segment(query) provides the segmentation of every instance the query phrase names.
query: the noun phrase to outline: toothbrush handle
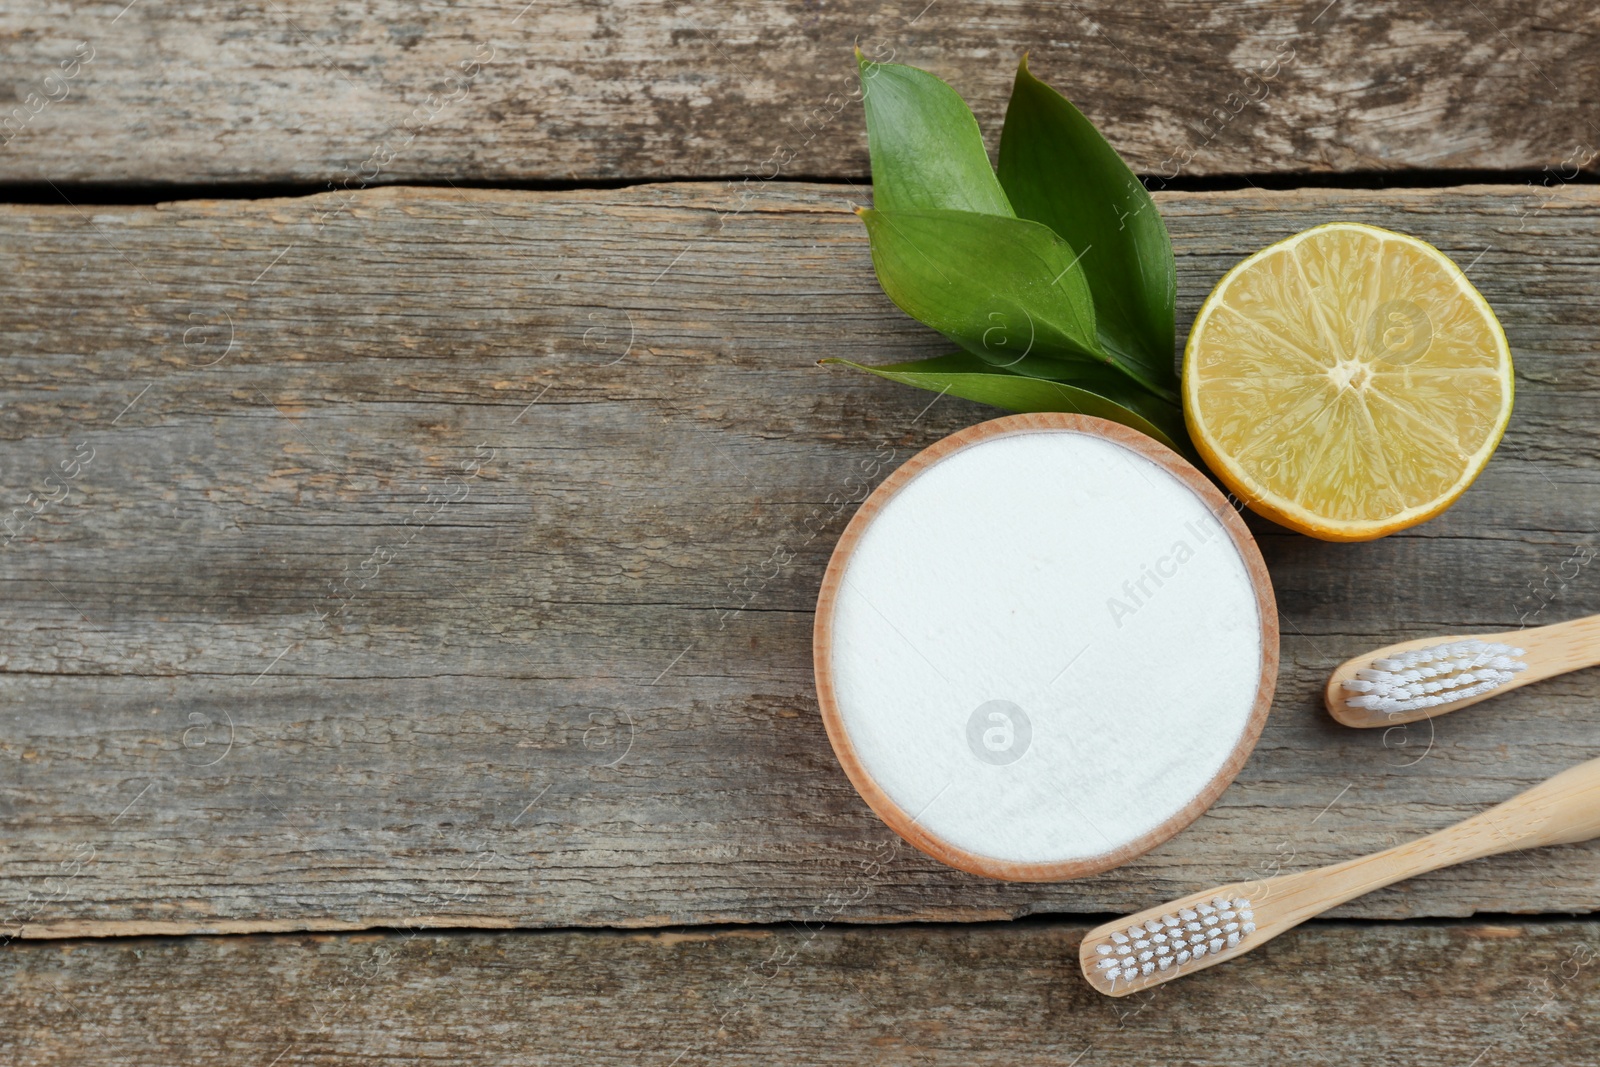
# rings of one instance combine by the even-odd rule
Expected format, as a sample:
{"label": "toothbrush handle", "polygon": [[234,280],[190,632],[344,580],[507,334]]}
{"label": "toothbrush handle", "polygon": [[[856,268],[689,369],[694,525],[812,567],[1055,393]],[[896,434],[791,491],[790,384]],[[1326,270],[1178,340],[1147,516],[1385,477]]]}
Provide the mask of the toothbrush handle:
{"label": "toothbrush handle", "polygon": [[1600,665],[1600,615],[1592,615],[1559,623],[1496,635],[1505,643],[1525,647],[1525,654],[1522,658],[1528,663],[1527,677],[1514,679],[1519,686],[1579,669]]}
{"label": "toothbrush handle", "polygon": [[1600,838],[1600,759],[1594,759],[1562,772],[1504,802],[1436,833],[1363,857],[1311,871],[1284,876],[1262,883],[1267,898],[1276,897],[1283,907],[1272,909],[1275,934],[1337,905],[1393,883],[1437,869],[1504,852]]}
{"label": "toothbrush handle", "polygon": [[1441,843],[1456,856],[1447,860],[1445,865],[1514,850],[1585,841],[1600,836],[1600,759],[1593,759],[1562,772],[1500,804],[1421,840]]}

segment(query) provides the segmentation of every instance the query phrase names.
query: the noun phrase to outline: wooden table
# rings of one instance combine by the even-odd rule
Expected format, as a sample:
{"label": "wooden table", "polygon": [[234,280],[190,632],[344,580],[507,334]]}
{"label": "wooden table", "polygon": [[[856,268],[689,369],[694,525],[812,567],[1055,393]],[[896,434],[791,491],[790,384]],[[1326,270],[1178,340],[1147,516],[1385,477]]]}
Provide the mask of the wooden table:
{"label": "wooden table", "polygon": [[[1600,680],[1579,672],[1438,721],[1389,732],[1341,730],[1318,709],[1319,684],[1342,658],[1404,637],[1511,628],[1600,610],[1600,198],[1594,167],[1600,135],[1600,18],[1584,3],[985,2],[397,4],[16,2],[0,13],[0,54],[17,93],[1,138],[0,473],[5,611],[1,613],[0,1062],[20,1064],[1110,1063],[1577,1064],[1600,1058],[1600,845],[1572,846],[1469,863],[1362,898],[1227,967],[1121,1002],[1097,997],[1076,974],[1076,941],[1090,924],[1208,884],[1344,859],[1437,829],[1600,751]],[[1516,356],[1517,411],[1495,461],[1463,500],[1436,521],[1368,545],[1319,544],[1252,519],[1277,590],[1285,637],[1278,700],[1255,755],[1214,809],[1159,850],[1106,875],[1055,885],[1000,884],[948,870],[899,842],[853,793],[826,744],[810,676],[811,609],[829,550],[855,505],[898,461],[995,411],[815,364],[827,355],[875,363],[936,353],[938,341],[881,295],[852,206],[871,196],[850,43],[949,77],[995,135],[1016,55],[1079,102],[1155,188],[1178,253],[1180,334],[1222,271],[1259,246],[1323,220],[1359,219],[1419,234],[1456,258],[1500,314]]]}

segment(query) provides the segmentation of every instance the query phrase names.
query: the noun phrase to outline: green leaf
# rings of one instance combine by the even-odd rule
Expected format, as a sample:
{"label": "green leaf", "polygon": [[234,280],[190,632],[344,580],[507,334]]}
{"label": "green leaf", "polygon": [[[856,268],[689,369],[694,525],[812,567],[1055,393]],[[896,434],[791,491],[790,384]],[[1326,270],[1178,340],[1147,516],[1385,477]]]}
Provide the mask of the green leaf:
{"label": "green leaf", "polygon": [[822,359],[820,363],[844,365],[901,383],[986,404],[1015,412],[1070,412],[1103,418],[1137,429],[1189,459],[1195,458],[1178,408],[1142,393],[1135,387],[1120,385],[1114,375],[1102,381],[1087,378],[1065,383],[1015,374],[989,366],[976,356],[964,352],[929,359],[875,366],[865,365],[838,358]]}
{"label": "green leaf", "polygon": [[1170,237],[1147,190],[1093,124],[1062,96],[1030,74],[1025,56],[1017,73],[1000,143],[999,179],[1017,216],[1044,224],[1081,252],[1096,306],[1103,347],[1128,360],[1137,361],[1154,381],[1168,389],[1176,385],[1174,316],[1175,276]]}
{"label": "green leaf", "polygon": [[884,210],[952,209],[1012,217],[1013,213],[989,160],[976,120],[962,98],[946,83],[925,71],[903,65],[871,63],[858,52],[870,151],[875,206]]}
{"label": "green leaf", "polygon": [[942,210],[908,211],[859,210],[869,235],[874,266],[883,289],[902,310],[993,363],[1012,364],[1035,352],[1044,356],[1073,356],[1108,359],[1096,342],[1092,296],[1072,248],[1044,226],[1027,221],[969,212]]}
{"label": "green leaf", "polygon": [[1142,363],[1109,352],[1100,345],[1095,328],[1095,308],[1088,281],[1072,247],[1044,225],[1024,220],[956,211],[863,211],[859,212],[868,229],[874,265],[882,288],[901,309],[993,364],[1020,368],[1027,360],[1091,360],[1122,371],[1154,391],[1176,400],[1175,389],[1163,387]]}

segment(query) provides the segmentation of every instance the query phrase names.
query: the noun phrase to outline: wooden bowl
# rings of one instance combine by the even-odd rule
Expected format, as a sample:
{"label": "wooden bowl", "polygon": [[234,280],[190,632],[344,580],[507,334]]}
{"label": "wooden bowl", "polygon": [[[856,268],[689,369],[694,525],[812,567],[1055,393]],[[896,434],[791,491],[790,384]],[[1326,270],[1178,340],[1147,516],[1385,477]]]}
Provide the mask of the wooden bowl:
{"label": "wooden bowl", "polygon": [[[814,627],[814,666],[820,707],[835,754],[858,792],[885,823],[921,851],[962,870],[999,879],[1042,882],[1087,876],[1125,863],[1176,834],[1215,802],[1248,758],[1269,713],[1278,667],[1278,623],[1270,580],[1255,543],[1236,511],[1208,479],[1178,455],[1134,430],[1094,417],[1038,412],[973,425],[930,446],[891,474],[862,504],[836,546],[822,583]],[[1081,434],[1124,450],[1130,474],[1114,479],[1065,461],[1074,450],[1108,458],[1112,452],[1080,440],[1038,451],[1040,478],[1083,480],[1083,499],[1110,506],[1111,518],[1096,526],[1086,505],[1073,535],[1141,550],[1146,522],[1116,518],[1119,508],[1143,494],[1133,476],[1144,476],[1150,501],[1194,499],[1198,506],[1187,528],[1209,556],[1191,575],[1210,570],[1227,589],[1202,596],[1204,580],[1182,573],[1198,550],[1159,558],[1165,611],[1128,623],[1110,596],[1106,618],[1083,607],[1057,610],[1052,583],[1115,581],[1105,568],[1027,526],[1057,520],[1028,505],[1041,494],[1016,491],[1002,457],[1022,458],[1016,447],[976,454],[961,468],[939,468],[954,458],[1011,436]],[[1005,494],[962,530],[995,533],[994,557],[937,547],[913,572],[894,542],[901,529],[920,531],[958,524],[940,505],[939,487],[972,471],[984,493]],[[1029,585],[996,622],[976,598],[969,612],[916,611],[914,603],[885,602],[908,617],[891,620],[862,590],[913,590],[922,578],[960,592],[994,568],[1026,568]],[[1140,667],[1143,654],[1171,656],[1171,632],[1187,633],[1188,655],[1215,653],[1214,672],[1189,689]],[[971,673],[1000,670],[993,683],[1003,690],[1013,678],[1037,705],[1031,715],[1006,698],[967,706],[987,682],[969,682],[962,672],[968,647],[987,649]],[[1140,763],[1139,747],[1160,715],[1161,728],[1179,729],[1184,761],[1156,767]],[[1084,650],[1060,649],[1066,686],[1044,687],[1053,625],[1070,628]],[[868,551],[861,546],[891,502],[902,499],[907,518],[888,520]],[[1166,642],[1146,649],[1113,634],[1126,624]],[[913,664],[915,692],[895,688],[889,664]],[[1039,661],[1006,662],[1018,645],[1046,649]],[[1132,815],[1120,795],[1150,798],[1154,812]],[[916,478],[940,469],[918,492],[901,497]],[[1026,726],[1022,753],[1008,750]],[[1104,846],[1098,851],[1080,844],[1091,837]],[[1182,486],[1159,483],[1163,471]]]}

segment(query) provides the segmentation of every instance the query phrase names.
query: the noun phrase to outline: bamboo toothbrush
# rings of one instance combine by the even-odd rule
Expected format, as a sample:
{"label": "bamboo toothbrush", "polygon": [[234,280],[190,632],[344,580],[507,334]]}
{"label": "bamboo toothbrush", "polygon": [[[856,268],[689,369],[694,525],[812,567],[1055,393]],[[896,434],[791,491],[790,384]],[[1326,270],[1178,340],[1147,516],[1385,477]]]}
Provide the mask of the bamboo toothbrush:
{"label": "bamboo toothbrush", "polygon": [[1232,884],[1197,893],[1097,928],[1084,936],[1079,961],[1091,986],[1110,996],[1124,996],[1239,956],[1328,909],[1382,887],[1436,869],[1495,854],[1540,846],[1579,842],[1600,836],[1600,758],[1567,770],[1501,804],[1434,834],[1361,858],[1313,870],[1252,882]]}
{"label": "bamboo toothbrush", "polygon": [[1458,710],[1497,694],[1570,671],[1600,665],[1600,614],[1551,625],[1504,633],[1463,637],[1429,638],[1400,643],[1348,660],[1333,671],[1326,688],[1325,701],[1329,714],[1344,725],[1364,728],[1402,724]]}

